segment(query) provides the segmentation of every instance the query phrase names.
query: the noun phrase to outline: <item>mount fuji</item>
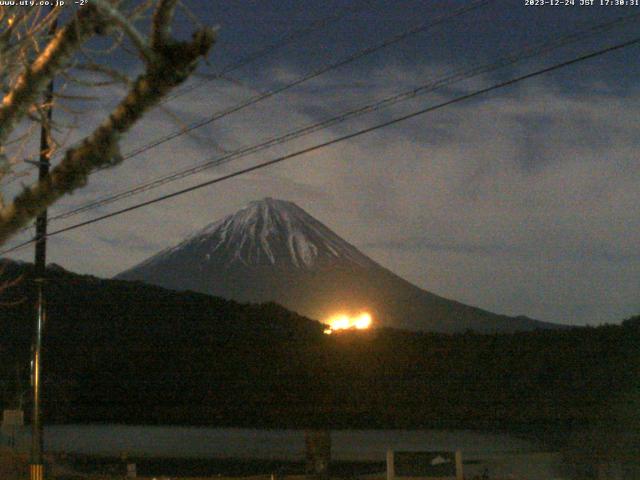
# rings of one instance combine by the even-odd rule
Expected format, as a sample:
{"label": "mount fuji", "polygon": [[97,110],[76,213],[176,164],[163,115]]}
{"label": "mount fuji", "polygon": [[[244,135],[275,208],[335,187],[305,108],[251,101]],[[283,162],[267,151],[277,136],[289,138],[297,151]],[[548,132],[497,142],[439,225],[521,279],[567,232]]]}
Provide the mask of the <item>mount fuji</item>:
{"label": "mount fuji", "polygon": [[118,279],[140,281],[176,290],[191,290],[240,301],[253,302],[273,301],[308,317],[320,320],[338,312],[355,312],[365,310],[371,313],[377,325],[423,331],[448,332],[461,332],[469,329],[480,332],[510,332],[554,327],[554,325],[522,317],[510,317],[496,314],[435,295],[408,282],[375,262],[292,202],[268,198],[253,202],[237,212],[211,224],[175,246],[162,251],[136,266],[117,275]]}

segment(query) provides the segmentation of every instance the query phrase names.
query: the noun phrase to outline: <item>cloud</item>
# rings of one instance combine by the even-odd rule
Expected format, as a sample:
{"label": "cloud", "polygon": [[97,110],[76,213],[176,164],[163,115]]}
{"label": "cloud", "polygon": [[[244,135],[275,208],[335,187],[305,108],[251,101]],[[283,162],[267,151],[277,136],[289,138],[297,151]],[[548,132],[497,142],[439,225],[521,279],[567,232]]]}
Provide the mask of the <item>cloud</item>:
{"label": "cloud", "polygon": [[[50,259],[73,270],[110,276],[175,243],[188,234],[260,197],[269,196],[291,199],[388,268],[434,293],[499,312],[569,323],[597,323],[620,320],[640,310],[637,294],[640,283],[640,192],[638,104],[604,91],[563,92],[550,77],[454,106],[289,161],[285,163],[65,234],[51,243]],[[65,201],[74,205],[154,178],[220,154],[207,138],[228,150],[252,144],[389,93],[413,86],[447,68],[442,65],[420,65],[412,67],[385,66],[365,74],[339,73],[278,96],[198,130],[199,138],[182,137],[110,171],[92,177],[90,187]],[[221,168],[203,172],[106,208],[104,212],[155,197],[270,158],[328,140],[425,105],[436,104],[450,95],[446,90],[359,118],[237,161]],[[217,82],[182,97],[174,110],[187,124],[257,93],[244,85],[233,82]],[[176,129],[165,113],[158,111],[129,135],[125,151]],[[270,75],[277,84],[298,74],[281,65]],[[456,87],[464,92],[487,81],[479,79]],[[63,222],[61,226],[93,217],[94,211]]]}

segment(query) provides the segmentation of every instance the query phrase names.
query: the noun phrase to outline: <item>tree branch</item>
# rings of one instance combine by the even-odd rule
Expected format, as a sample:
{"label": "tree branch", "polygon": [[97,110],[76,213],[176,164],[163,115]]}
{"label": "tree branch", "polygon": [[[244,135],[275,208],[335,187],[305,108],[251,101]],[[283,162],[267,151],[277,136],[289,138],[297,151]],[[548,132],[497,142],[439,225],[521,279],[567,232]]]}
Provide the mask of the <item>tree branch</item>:
{"label": "tree branch", "polygon": [[93,4],[97,7],[100,12],[125,32],[139,52],[146,63],[151,63],[153,60],[154,53],[143,36],[135,27],[132,22],[123,15],[119,10],[115,8],[108,2],[104,0],[92,0]]}
{"label": "tree branch", "polygon": [[177,3],[177,0],[159,0],[154,13],[152,24],[151,45],[154,50],[158,49],[170,41],[170,30],[173,17]]}
{"label": "tree branch", "polygon": [[64,195],[72,192],[76,189],[85,185],[91,172],[102,167],[116,165],[122,161],[118,145],[121,135],[127,131],[152,107],[156,104],[172,89],[186,80],[196,67],[199,58],[206,55],[215,41],[215,31],[207,28],[195,32],[190,42],[178,42],[167,37],[168,26],[162,23],[171,20],[173,0],[160,0],[154,19],[152,48],[153,52],[153,60],[148,64],[146,72],[136,79],[127,95],[94,132],[83,140],[80,145],[67,151],[65,157],[51,172],[49,176],[25,189],[16,197],[12,203],[0,211],[0,243],[2,243],[40,213]]}
{"label": "tree branch", "polygon": [[80,9],[74,18],[63,28],[58,31],[41,54],[34,61],[18,78],[14,86],[4,98],[0,107],[0,148],[33,103],[37,102],[49,82],[71,57],[80,45],[99,30],[107,27],[96,13],[95,8],[90,6]]}

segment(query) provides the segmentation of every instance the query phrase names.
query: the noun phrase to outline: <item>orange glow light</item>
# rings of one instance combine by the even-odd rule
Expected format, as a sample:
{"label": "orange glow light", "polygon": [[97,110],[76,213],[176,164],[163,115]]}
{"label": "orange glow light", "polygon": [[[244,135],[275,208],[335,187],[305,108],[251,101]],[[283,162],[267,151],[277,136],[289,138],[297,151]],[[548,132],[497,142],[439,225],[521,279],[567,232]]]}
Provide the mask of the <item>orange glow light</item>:
{"label": "orange glow light", "polygon": [[362,330],[370,328],[372,323],[372,316],[366,312],[362,312],[355,316],[351,316],[342,313],[330,317],[326,322],[330,327],[324,330],[324,334],[331,334],[335,331],[342,330],[347,330],[351,329]]}

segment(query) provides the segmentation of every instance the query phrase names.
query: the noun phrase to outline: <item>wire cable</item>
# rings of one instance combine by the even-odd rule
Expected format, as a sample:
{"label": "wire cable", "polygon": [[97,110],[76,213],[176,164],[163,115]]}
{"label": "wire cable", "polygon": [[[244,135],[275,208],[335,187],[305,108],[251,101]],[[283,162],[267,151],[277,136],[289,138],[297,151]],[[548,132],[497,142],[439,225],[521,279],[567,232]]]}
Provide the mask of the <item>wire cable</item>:
{"label": "wire cable", "polygon": [[203,163],[165,175],[114,194],[107,195],[57,215],[51,217],[50,221],[65,219],[86,211],[91,210],[140,193],[154,189],[166,184],[249,155],[321,130],[353,118],[394,105],[399,103],[473,77],[481,74],[485,74],[552,51],[556,49],[612,29],[622,22],[640,18],[640,13],[623,17],[596,25],[592,25],[585,29],[565,35],[536,47],[528,47],[516,53],[507,55],[491,63],[458,70],[442,78],[398,94],[392,95],[372,103],[339,114],[320,122],[305,126],[279,136],[272,137],[258,144],[227,152],[222,157],[212,157]]}
{"label": "wire cable", "polygon": [[[331,25],[339,21],[346,16],[366,9],[371,6],[372,0],[362,0],[359,5],[346,7],[332,14],[314,21],[309,25],[305,27],[294,31],[286,35],[278,41],[265,47],[252,52],[236,61],[228,64],[199,83],[186,86],[162,99],[156,106],[162,105],[176,98],[178,98],[199,88],[214,80],[225,79],[228,74],[265,57],[291,44],[308,35]],[[15,178],[18,178],[35,169],[29,168],[17,173]]]}
{"label": "wire cable", "polygon": [[[632,46],[640,43],[640,36],[631,40],[589,53],[503,82],[456,97],[450,100],[415,111],[395,118],[319,144],[299,150],[253,166],[207,181],[119,210],[82,222],[50,232],[45,236],[50,237],[64,233],[126,213],[215,184],[295,158],[327,147],[348,140],[367,134],[440,109],[464,101],[552,72],[596,57]],[[32,239],[0,252],[3,255],[23,248],[33,243],[36,239]]]}
{"label": "wire cable", "polygon": [[[333,70],[341,67],[399,42],[424,31],[447,22],[488,4],[496,0],[474,0],[466,5],[446,14],[441,15],[430,21],[421,23],[408,30],[392,36],[377,44],[358,51],[338,61],[321,68],[299,78],[292,82],[252,97],[229,108],[216,112],[207,118],[164,136],[123,155],[123,161],[133,158],[171,140],[179,137],[238,111],[260,102]],[[92,174],[113,167],[105,165],[90,172]]]}
{"label": "wire cable", "polygon": [[[241,110],[256,104],[318,77],[326,73],[344,66],[429,29],[447,22],[490,3],[495,0],[476,0],[449,13],[441,15],[433,20],[422,23],[410,29],[395,35],[373,46],[369,46],[342,59],[300,77],[289,83],[254,96],[229,108],[221,110],[202,120],[159,138],[124,155],[122,160],[127,160],[146,152],[158,146]],[[107,166],[96,169],[93,173],[112,167]]]}
{"label": "wire cable", "polygon": [[359,5],[346,7],[335,13],[314,21],[309,25],[305,27],[294,31],[286,35],[278,41],[263,48],[257,50],[236,61],[225,66],[207,78],[198,83],[189,85],[169,95],[163,99],[161,103],[165,103],[200,88],[210,82],[218,79],[222,79],[226,75],[233,72],[266,56],[316,31],[323,29],[328,26],[339,21],[346,16],[363,10],[371,6],[372,0],[361,1]]}

